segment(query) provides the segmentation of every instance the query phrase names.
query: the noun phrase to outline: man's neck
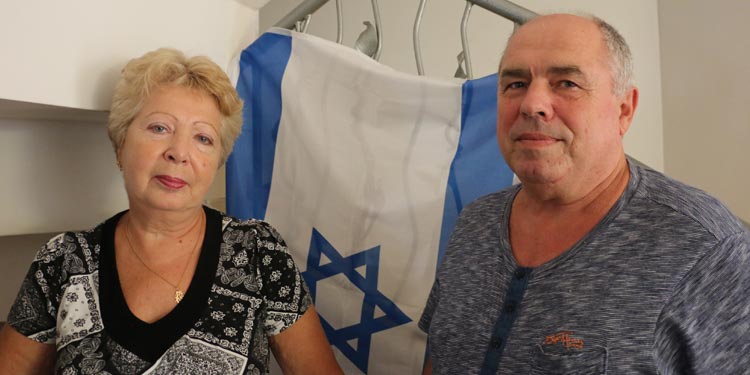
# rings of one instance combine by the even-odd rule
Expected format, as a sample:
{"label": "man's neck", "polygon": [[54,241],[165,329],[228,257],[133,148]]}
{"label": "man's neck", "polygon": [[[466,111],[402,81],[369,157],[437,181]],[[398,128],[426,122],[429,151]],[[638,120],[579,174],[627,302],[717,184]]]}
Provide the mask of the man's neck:
{"label": "man's neck", "polygon": [[529,267],[536,267],[555,258],[567,250],[591,231],[609,211],[626,189],[630,176],[627,162],[624,157],[614,169],[599,183],[582,194],[554,195],[548,193],[558,187],[549,187],[545,190],[539,190],[537,186],[530,188],[526,184],[521,188],[512,205],[509,228],[512,251],[519,265]]}
{"label": "man's neck", "polygon": [[595,212],[608,211],[621,195],[627,186],[630,176],[628,162],[623,155],[612,170],[602,178],[593,180],[575,180],[541,184],[531,184],[523,183],[522,188],[516,199],[526,211],[538,214],[564,214],[568,213],[588,215]]}

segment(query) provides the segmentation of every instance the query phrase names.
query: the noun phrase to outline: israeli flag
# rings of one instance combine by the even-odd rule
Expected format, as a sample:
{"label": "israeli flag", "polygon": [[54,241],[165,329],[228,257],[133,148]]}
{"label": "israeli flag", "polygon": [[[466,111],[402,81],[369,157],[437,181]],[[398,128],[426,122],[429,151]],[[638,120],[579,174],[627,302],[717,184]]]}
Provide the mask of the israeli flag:
{"label": "israeli flag", "polygon": [[513,176],[498,150],[495,133],[497,75],[469,81],[444,81],[397,72],[347,47],[315,37],[282,29],[271,29],[240,54],[237,88],[245,102],[243,130],[227,163],[227,213],[242,218],[263,218],[281,232],[313,295],[325,331],[346,374],[421,374],[426,354],[426,336],[417,327],[442,254],[459,212],[465,205],[480,196],[511,185]]}

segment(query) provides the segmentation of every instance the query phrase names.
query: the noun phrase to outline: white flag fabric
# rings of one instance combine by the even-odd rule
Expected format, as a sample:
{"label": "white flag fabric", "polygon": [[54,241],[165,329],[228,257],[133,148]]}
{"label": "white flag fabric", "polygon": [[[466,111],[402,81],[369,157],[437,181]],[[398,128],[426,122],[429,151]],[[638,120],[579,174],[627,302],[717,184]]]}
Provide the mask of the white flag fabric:
{"label": "white flag fabric", "polygon": [[497,75],[471,81],[444,81],[397,72],[347,47],[309,35],[273,28],[244,50],[239,61],[238,92],[245,101],[243,130],[227,163],[227,212],[241,218],[257,217],[268,221],[280,232],[311,291],[324,328],[342,369],[348,374],[420,374],[426,355],[426,336],[416,326],[428,296],[441,255],[460,209],[474,199],[512,184],[512,174],[500,155],[495,136]]}

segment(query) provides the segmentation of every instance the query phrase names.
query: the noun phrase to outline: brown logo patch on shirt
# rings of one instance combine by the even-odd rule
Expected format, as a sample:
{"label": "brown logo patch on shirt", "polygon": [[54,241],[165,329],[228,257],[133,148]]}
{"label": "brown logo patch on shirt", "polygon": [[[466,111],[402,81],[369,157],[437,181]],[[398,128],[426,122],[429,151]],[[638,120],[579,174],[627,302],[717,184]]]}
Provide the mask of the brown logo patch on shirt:
{"label": "brown logo patch on shirt", "polygon": [[554,334],[546,336],[542,344],[542,345],[547,346],[554,346],[558,345],[565,348],[567,350],[573,349],[578,350],[583,349],[584,345],[584,340],[572,336],[575,334],[573,331],[561,331]]}

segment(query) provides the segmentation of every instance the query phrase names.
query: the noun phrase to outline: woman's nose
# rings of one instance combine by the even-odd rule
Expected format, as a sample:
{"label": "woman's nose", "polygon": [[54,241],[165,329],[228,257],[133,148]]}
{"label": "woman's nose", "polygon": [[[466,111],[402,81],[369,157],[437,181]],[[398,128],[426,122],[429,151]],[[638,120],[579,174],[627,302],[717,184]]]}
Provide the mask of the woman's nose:
{"label": "woman's nose", "polygon": [[168,161],[182,164],[187,162],[189,158],[189,154],[188,150],[189,144],[188,140],[183,139],[187,137],[182,137],[176,134],[172,139],[171,143],[165,151],[164,156]]}

